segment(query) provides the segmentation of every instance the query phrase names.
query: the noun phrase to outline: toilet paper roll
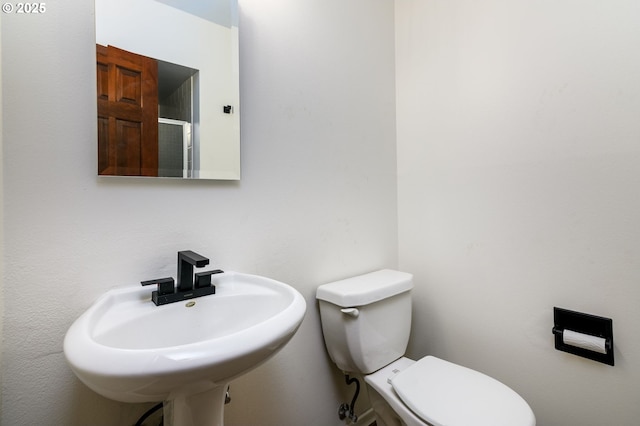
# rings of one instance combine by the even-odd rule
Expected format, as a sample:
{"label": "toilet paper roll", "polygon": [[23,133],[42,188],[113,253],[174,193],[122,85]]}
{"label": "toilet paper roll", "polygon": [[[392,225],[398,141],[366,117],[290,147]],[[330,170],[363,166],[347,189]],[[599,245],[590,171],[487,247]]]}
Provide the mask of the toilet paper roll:
{"label": "toilet paper roll", "polygon": [[565,344],[596,352],[603,354],[607,354],[606,345],[606,339],[565,329],[563,332],[563,341]]}

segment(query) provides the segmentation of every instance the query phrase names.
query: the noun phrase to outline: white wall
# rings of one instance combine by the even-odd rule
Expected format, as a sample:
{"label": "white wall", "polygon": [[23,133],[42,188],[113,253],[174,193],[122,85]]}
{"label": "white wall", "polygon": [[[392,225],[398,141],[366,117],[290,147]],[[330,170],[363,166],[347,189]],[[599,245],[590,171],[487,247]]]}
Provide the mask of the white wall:
{"label": "white wall", "polygon": [[227,408],[228,425],[340,425],[336,410],[344,399],[342,379],[325,354],[315,300],[315,288],[322,283],[384,267],[397,267],[397,238],[393,39],[393,6],[391,2],[323,0],[300,2],[293,0],[243,0],[240,5],[243,176],[241,182],[210,182],[96,177],[95,68],[92,2],[80,0],[50,3],[42,16],[2,15],[2,65],[3,96],[5,270],[2,289],[5,298],[2,373],[1,425],[132,425],[147,406],[121,404],[99,397],[79,382],[66,365],[62,352],[63,335],[70,324],[106,289],[160,275],[175,275],[176,251],[189,248],[210,257],[214,267],[260,274],[291,283],[307,298],[308,313],[298,333],[285,349],[269,362],[232,385],[233,401]]}
{"label": "white wall", "polygon": [[[51,3],[42,16],[2,15],[4,270],[3,283],[2,424],[120,425],[133,423],[146,406],[119,404],[97,396],[77,381],[64,361],[60,346],[67,327],[100,294],[108,288],[175,271],[175,252],[188,247],[211,257],[215,266],[270,276],[293,284],[306,298],[310,310],[297,336],[278,356],[234,384],[226,421],[231,425],[341,425],[335,414],[345,386],[324,352],[313,294],[320,283],[397,264],[396,222],[399,226],[401,268],[416,274],[415,321],[411,355],[435,354],[494,375],[521,393],[532,404],[540,426],[636,425],[639,416],[640,350],[636,329],[640,323],[639,202],[640,73],[637,1],[528,2],[398,0],[396,7],[399,195],[399,221],[395,209],[393,12],[391,2],[320,0],[241,1],[242,180],[236,183],[96,178],[93,5],[81,0]],[[553,350],[551,330],[553,305],[613,317],[616,345],[615,368]]]}
{"label": "white wall", "polygon": [[[513,387],[529,401],[541,426],[629,426],[638,425],[640,382],[640,285],[640,78],[640,3],[626,0],[545,2],[398,0],[396,4],[400,268],[416,274],[414,332],[410,351],[415,357],[431,353],[489,373]],[[553,343],[553,305],[614,318],[615,368],[554,350]]]}
{"label": "white wall", "polygon": [[[0,251],[0,277],[4,276],[4,203],[4,191],[3,178],[4,174],[3,161],[3,116],[2,112],[3,108],[2,95],[2,86],[3,82],[2,75],[2,61],[1,48],[0,51],[0,225]],[[4,305],[4,296],[2,291],[0,289],[0,365],[2,365],[3,343],[3,337]],[[0,46],[2,46],[2,33],[0,30]],[[2,383],[2,370],[0,367],[0,383]],[[0,398],[0,413],[2,410],[2,398]],[[0,16],[0,26],[1,24],[1,18]]]}

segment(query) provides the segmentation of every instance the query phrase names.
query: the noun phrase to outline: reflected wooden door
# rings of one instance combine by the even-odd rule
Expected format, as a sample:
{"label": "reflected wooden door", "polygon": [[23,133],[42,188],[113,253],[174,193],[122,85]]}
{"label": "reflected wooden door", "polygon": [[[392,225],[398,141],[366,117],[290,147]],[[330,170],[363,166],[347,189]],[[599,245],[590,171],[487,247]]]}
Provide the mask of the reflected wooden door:
{"label": "reflected wooden door", "polygon": [[98,175],[140,176],[158,176],[158,68],[156,60],[113,47],[97,45],[98,142]]}

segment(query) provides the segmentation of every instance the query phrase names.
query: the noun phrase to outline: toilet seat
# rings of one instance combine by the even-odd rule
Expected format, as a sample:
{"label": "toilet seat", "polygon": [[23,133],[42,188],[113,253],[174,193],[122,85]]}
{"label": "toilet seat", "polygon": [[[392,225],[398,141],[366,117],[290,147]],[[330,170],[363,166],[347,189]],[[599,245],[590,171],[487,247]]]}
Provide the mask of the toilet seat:
{"label": "toilet seat", "polygon": [[427,356],[410,365],[388,380],[404,404],[425,421],[434,426],[535,426],[535,416],[526,402],[514,391],[502,383],[477,371],[431,356]]}

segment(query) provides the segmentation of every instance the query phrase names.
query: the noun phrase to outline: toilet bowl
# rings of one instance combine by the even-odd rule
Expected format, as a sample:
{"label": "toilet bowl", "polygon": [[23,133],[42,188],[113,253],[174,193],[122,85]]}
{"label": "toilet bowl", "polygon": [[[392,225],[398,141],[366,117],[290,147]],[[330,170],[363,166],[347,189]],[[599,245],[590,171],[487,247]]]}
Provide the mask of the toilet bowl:
{"label": "toilet bowl", "polygon": [[332,360],[344,373],[364,377],[378,426],[535,426],[535,417],[530,407],[522,397],[503,383],[477,371],[431,356],[415,361],[403,356],[408,343],[411,321],[411,290],[413,286],[412,274],[390,270],[383,270],[319,286],[317,292],[325,345]]}

